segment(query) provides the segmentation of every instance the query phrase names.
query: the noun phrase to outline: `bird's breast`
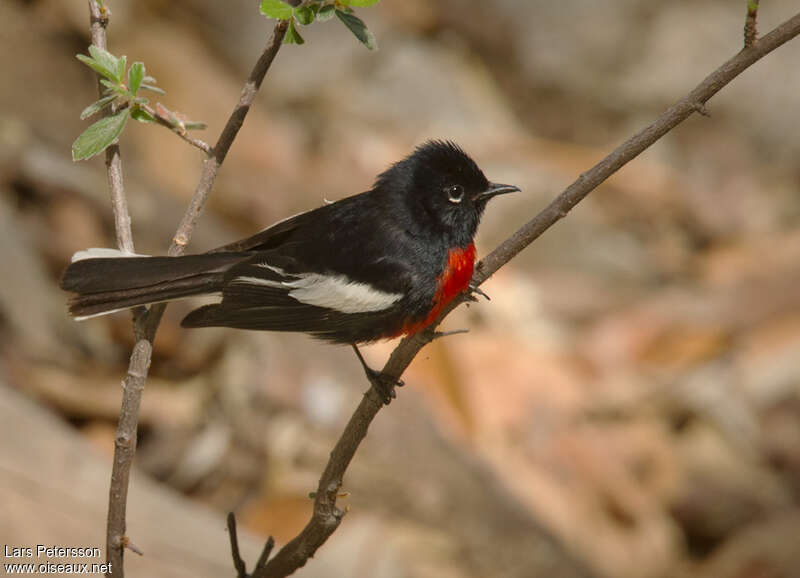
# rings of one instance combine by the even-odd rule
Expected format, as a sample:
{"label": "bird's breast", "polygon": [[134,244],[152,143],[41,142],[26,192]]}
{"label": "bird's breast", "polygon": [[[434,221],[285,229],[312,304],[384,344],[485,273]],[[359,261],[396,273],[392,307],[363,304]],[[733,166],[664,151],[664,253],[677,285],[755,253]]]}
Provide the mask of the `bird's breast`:
{"label": "bird's breast", "polygon": [[405,324],[402,329],[401,334],[413,334],[423,329],[435,320],[449,302],[468,287],[473,274],[476,250],[473,243],[466,247],[450,249],[447,256],[447,260],[444,269],[437,279],[437,289],[432,302],[431,308],[423,320]]}

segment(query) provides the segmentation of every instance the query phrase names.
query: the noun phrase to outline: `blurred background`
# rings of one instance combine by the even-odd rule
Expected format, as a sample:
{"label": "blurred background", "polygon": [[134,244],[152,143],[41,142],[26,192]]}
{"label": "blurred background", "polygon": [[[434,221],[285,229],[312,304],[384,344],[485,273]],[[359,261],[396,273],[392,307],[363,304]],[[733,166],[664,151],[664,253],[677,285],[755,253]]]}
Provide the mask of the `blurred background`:
{"label": "blurred background", "polygon": [[[298,577],[611,577],[790,578],[800,576],[800,126],[800,43],[795,41],[762,60],[708,103],[711,119],[695,115],[624,169],[483,286],[492,299],[459,309],[443,326],[470,332],[431,343],[413,362],[397,400],[378,416],[345,479],[349,512],[340,528]],[[518,184],[525,193],[498,199],[489,206],[478,239],[479,254],[486,254],[584,171],[741,48],[745,2],[718,1],[387,1],[359,12],[377,36],[380,51],[368,52],[337,20],[301,29],[307,44],[282,48],[220,175],[190,249],[200,252],[251,233],[281,218],[369,188],[375,175],[428,138],[454,139],[473,155],[491,180]],[[0,5],[0,258],[4,272],[0,295],[0,538],[4,544],[104,545],[107,491],[120,389],[132,343],[127,313],[77,324],[69,319],[56,281],[73,251],[115,244],[102,157],[72,164],[70,143],[88,125],[77,116],[97,96],[93,73],[73,57],[89,45],[86,1],[4,0]],[[243,550],[251,565],[268,533],[284,544],[310,517],[312,491],[335,441],[367,385],[351,350],[292,335],[178,328],[191,303],[170,305],[158,335],[141,413],[139,449],[128,507],[130,536],[146,556],[127,555],[130,576],[232,576],[223,515],[233,509],[245,531]],[[210,126],[201,137],[213,144],[272,28],[252,0],[110,0],[109,50],[143,62],[168,94],[154,99]],[[201,154],[161,127],[130,124],[120,142],[137,251],[163,254],[200,174]],[[774,0],[763,5],[758,28],[764,33],[797,11],[794,0]],[[394,342],[366,348],[371,364],[381,366]]]}

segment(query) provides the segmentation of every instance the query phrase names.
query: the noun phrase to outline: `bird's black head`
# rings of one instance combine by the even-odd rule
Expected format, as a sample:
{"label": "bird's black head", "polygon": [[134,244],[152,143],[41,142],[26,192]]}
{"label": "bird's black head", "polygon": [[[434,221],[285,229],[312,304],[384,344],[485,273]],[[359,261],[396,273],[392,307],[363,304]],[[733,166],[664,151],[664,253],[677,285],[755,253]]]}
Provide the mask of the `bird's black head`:
{"label": "bird's black head", "polygon": [[463,247],[472,242],[481,216],[489,199],[495,195],[519,191],[517,187],[489,182],[475,162],[457,145],[449,141],[428,141],[416,149],[410,156],[394,165],[379,176],[375,188],[401,198],[408,208],[410,217],[414,221],[406,225],[448,237],[450,241]]}

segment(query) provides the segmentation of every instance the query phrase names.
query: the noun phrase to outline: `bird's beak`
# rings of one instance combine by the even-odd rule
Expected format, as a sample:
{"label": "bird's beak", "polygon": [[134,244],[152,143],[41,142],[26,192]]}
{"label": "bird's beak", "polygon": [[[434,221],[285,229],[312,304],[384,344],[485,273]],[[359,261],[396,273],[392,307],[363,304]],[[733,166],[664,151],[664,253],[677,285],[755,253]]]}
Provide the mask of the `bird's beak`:
{"label": "bird's beak", "polygon": [[494,183],[490,183],[487,189],[476,196],[474,200],[487,200],[495,196],[515,192],[520,192],[519,188],[513,185]]}

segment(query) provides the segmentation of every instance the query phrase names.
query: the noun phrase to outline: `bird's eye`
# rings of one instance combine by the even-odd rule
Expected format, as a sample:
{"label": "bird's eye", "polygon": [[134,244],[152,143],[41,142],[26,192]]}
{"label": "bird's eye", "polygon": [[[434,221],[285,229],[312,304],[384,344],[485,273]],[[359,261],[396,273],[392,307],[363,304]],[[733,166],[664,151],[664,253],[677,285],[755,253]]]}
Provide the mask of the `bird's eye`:
{"label": "bird's eye", "polygon": [[448,196],[448,200],[452,203],[457,204],[463,200],[464,196],[464,186],[456,184],[451,186],[445,187],[445,192]]}

